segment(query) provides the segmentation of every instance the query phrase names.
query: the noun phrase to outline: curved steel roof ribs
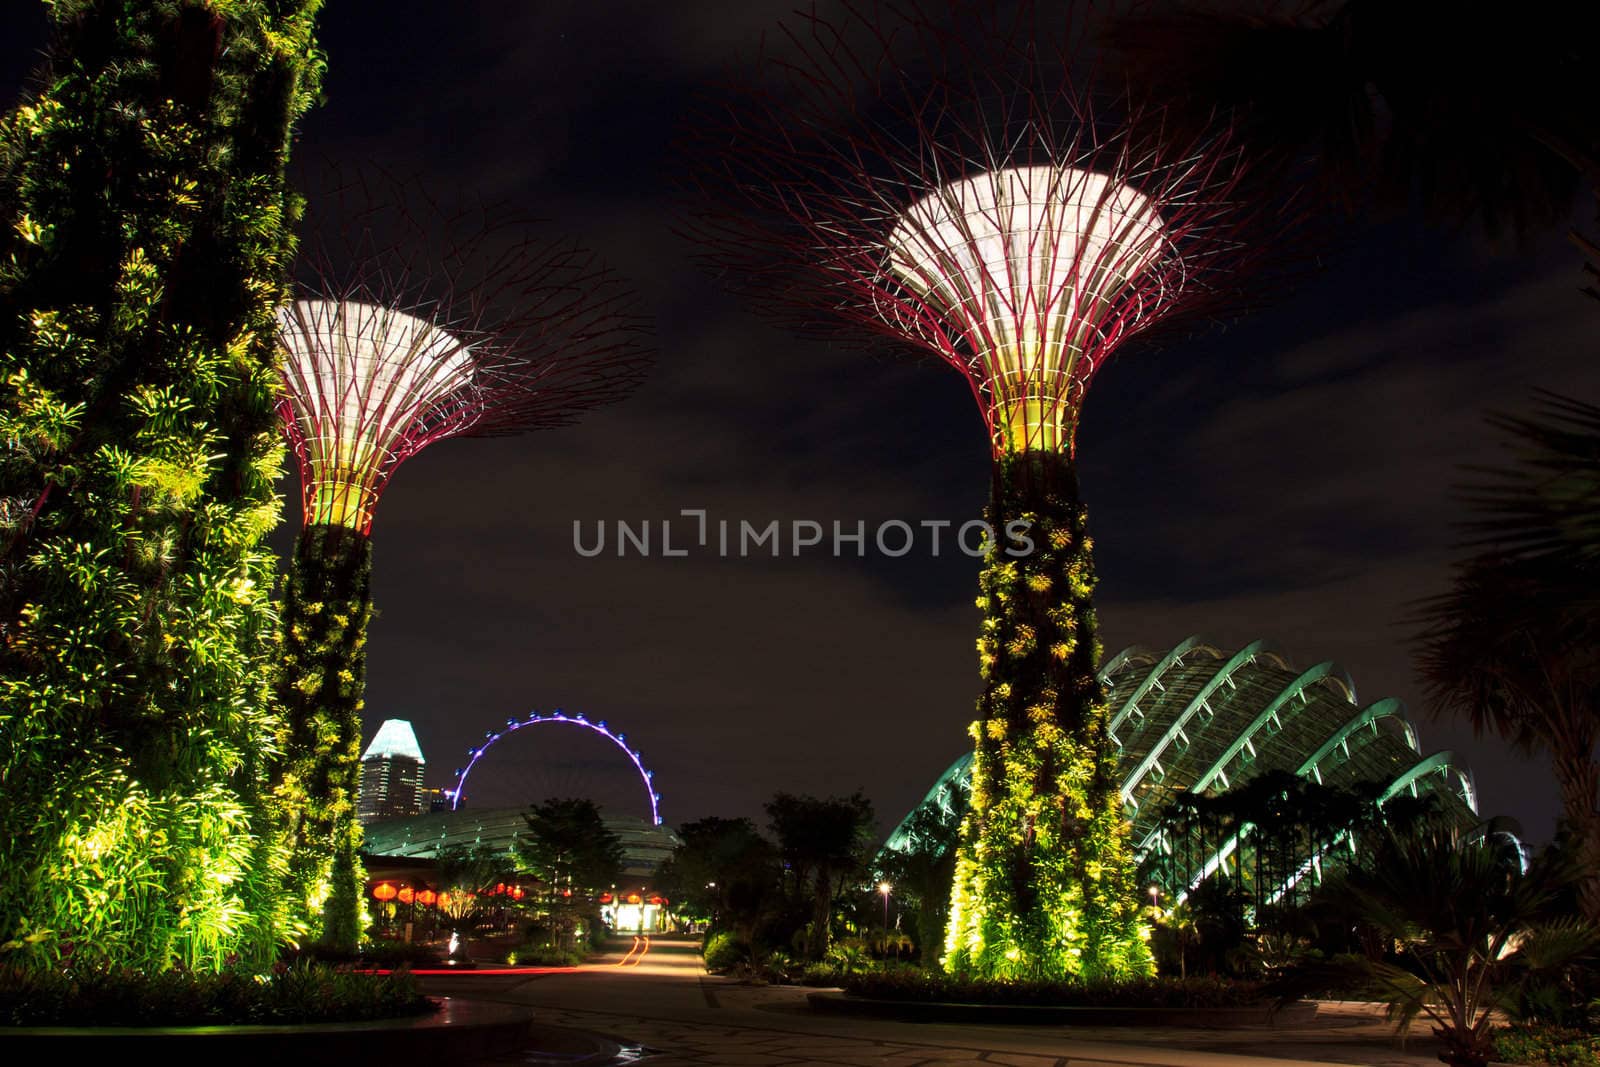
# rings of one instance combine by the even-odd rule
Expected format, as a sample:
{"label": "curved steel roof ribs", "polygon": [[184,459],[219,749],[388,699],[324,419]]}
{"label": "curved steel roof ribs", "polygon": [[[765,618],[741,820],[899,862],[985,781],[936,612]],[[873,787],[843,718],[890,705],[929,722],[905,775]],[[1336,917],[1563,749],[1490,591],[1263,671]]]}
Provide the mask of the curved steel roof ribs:
{"label": "curved steel roof ribs", "polygon": [[1131,773],[1125,777],[1121,791],[1124,802],[1130,802],[1135,790],[1151,770],[1160,767],[1159,759],[1175,741],[1184,735],[1184,728],[1207,704],[1208,699],[1219,687],[1228,682],[1234,672],[1255,661],[1257,655],[1273,655],[1283,664],[1275,649],[1263,640],[1257,640],[1244,647],[1219,668],[1171,724],[1157,743],[1153,745]]}
{"label": "curved steel roof ribs", "polygon": [[[1440,795],[1450,816],[1465,825],[1479,823],[1474,781],[1447,751],[1423,756],[1416,733],[1400,700],[1384,697],[1356,710],[1356,687],[1349,674],[1331,660],[1298,672],[1265,641],[1255,641],[1227,657],[1212,643],[1193,635],[1163,654],[1133,645],[1108,659],[1100,675],[1117,707],[1114,723],[1137,723],[1121,746],[1122,795],[1142,834],[1135,854],[1173,856],[1174,825],[1171,804],[1181,793],[1215,794],[1275,769],[1320,783],[1349,787],[1363,782],[1383,782],[1379,804],[1405,793]],[[1247,825],[1193,859],[1171,880],[1180,897],[1240,851],[1252,849]],[[968,752],[947,767],[923,800],[949,810],[957,792],[969,783],[972,757]],[[1346,843],[1340,838],[1274,887],[1271,900],[1290,889],[1311,872],[1320,878],[1329,851]],[[904,848],[908,816],[889,837],[884,848]],[[1159,765],[1164,785],[1135,795]],[[1178,755],[1171,750],[1187,732],[1189,742]],[[1216,663],[1193,662],[1194,654],[1213,657]],[[1140,742],[1148,736],[1154,743],[1146,750]]]}
{"label": "curved steel roof ribs", "polygon": [[1110,733],[1115,741],[1119,736],[1118,731],[1131,714],[1139,714],[1138,703],[1152,688],[1160,688],[1160,677],[1175,666],[1182,666],[1183,656],[1194,650],[1208,651],[1219,660],[1224,655],[1219,647],[1199,635],[1194,635],[1182,641],[1172,649],[1153,667],[1133,693],[1129,695],[1111,722]]}

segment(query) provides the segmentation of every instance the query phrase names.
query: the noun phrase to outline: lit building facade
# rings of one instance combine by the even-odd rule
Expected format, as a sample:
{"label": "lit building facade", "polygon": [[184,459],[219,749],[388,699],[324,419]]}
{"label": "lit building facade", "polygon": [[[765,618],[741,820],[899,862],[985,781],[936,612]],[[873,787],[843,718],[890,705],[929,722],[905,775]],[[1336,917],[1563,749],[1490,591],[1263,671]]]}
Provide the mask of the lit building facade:
{"label": "lit building facade", "polygon": [[[527,833],[526,808],[461,809],[423,814],[416,818],[396,819],[371,828],[364,834],[363,851],[368,857],[388,860],[433,859],[455,847],[488,848],[511,854],[519,836]],[[621,874],[625,883],[642,889],[681,841],[669,827],[640,818],[604,814],[605,827],[617,837],[623,853]]]}
{"label": "lit building facade", "polygon": [[423,814],[427,809],[427,791],[422,787],[425,761],[411,724],[407,720],[390,719],[383,722],[377,734],[363,755],[360,768],[360,787],[357,811],[359,821],[364,825],[380,820]]}

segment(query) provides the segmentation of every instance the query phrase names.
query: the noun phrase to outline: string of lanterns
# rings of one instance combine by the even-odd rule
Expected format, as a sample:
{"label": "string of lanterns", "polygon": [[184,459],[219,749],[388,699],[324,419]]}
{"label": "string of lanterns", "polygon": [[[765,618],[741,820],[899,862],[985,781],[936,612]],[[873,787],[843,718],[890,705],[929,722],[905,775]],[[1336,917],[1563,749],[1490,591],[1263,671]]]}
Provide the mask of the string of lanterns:
{"label": "string of lanterns", "polygon": [[[372,888],[370,896],[382,903],[393,901],[409,905],[413,903],[429,907],[437,905],[448,909],[453,895],[447,891],[437,893],[429,888],[415,889],[407,885],[398,886],[385,880]],[[604,892],[597,897],[600,904],[609,904],[613,901],[635,905],[645,903],[657,906],[668,905],[668,898],[655,894],[646,897],[639,893],[619,894]],[[494,887],[483,892],[486,897],[502,896],[514,901],[521,901],[526,895],[524,888],[515,884],[497,883]],[[467,890],[463,895],[469,899],[475,899],[479,894]],[[570,896],[572,891],[566,890],[565,895]]]}

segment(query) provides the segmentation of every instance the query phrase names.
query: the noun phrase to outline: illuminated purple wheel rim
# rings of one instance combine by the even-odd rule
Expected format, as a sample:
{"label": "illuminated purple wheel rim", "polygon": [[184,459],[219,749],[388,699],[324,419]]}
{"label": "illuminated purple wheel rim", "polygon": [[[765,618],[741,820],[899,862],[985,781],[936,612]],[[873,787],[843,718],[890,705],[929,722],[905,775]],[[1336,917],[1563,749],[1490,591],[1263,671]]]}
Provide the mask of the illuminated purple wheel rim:
{"label": "illuminated purple wheel rim", "polygon": [[662,820],[659,814],[660,795],[653,788],[653,773],[644,767],[640,753],[627,747],[624,734],[612,732],[605,721],[591,722],[581,713],[569,716],[559,708],[548,714],[531,713],[523,720],[508,719],[503,731],[486,733],[484,744],[468,751],[469,763],[457,772],[458,776],[454,788],[447,791],[452,811],[457,809],[464,795],[465,782],[479,759],[499,740],[520,729],[531,726],[556,724],[581,727],[599,735],[623,751],[639,774],[649,800],[652,824],[661,826]]}

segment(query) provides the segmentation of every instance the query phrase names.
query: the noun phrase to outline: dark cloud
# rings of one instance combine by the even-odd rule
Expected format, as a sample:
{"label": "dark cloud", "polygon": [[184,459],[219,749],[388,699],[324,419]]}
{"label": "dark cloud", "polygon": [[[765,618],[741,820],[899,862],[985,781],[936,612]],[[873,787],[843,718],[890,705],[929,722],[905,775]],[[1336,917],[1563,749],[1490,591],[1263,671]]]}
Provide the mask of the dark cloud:
{"label": "dark cloud", "polygon": [[[655,772],[669,822],[713,814],[754,814],[775,789],[824,793],[866,788],[888,824],[962,751],[976,693],[976,563],[958,554],[856,559],[579,558],[572,548],[572,521],[665,520],[696,506],[730,520],[962,520],[979,514],[988,488],[985,436],[964,383],[943,367],[877,359],[791,338],[756,321],[694,270],[674,227],[671,136],[697,89],[751,58],[794,2],[562,3],[387,3],[382,19],[360,4],[327,7],[328,105],[307,118],[299,157],[311,167],[376,163],[417,176],[435,193],[499,201],[593,247],[638,289],[640,310],[657,320],[660,365],[638,394],[569,428],[506,440],[442,442],[400,469],[378,511],[368,719],[411,718],[439,785],[489,728],[535,708],[579,710],[625,731]],[[1266,636],[1304,666],[1331,657],[1353,673],[1364,702],[1391,694],[1418,706],[1402,623],[1412,601],[1442,588],[1461,510],[1449,491],[1463,465],[1493,462],[1497,446],[1480,419],[1484,408],[1524,406],[1533,385],[1596,396],[1595,308],[1576,295],[1575,260],[1556,236],[1514,254],[1492,255],[1471,243],[1395,226],[1358,232],[1328,269],[1274,309],[1234,329],[1119,357],[1094,382],[1080,438],[1083,480],[1097,542],[1105,645],[1167,645],[1197,631],[1234,646]],[[1517,815],[1536,838],[1548,836],[1557,806],[1547,777],[1452,721],[1419,722],[1425,747],[1452,747],[1476,770],[1485,811]],[[519,736],[484,765],[479,787],[500,794],[560,763],[531,735]],[[36,12],[0,14],[0,76],[14,78],[40,40]],[[599,789],[625,791],[629,780],[608,773]]]}

